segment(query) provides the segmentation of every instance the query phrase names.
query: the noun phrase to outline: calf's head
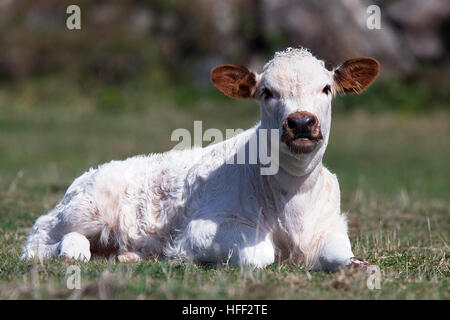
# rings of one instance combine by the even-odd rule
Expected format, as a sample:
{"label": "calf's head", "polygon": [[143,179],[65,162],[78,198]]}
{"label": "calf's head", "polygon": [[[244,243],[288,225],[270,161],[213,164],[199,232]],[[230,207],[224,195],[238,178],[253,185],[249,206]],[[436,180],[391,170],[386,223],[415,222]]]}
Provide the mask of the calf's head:
{"label": "calf's head", "polygon": [[261,74],[256,73],[243,66],[233,65],[219,65],[211,70],[211,81],[222,92],[231,98],[253,98],[259,100],[261,107],[261,128],[268,129],[279,129],[280,147],[280,165],[292,175],[302,175],[308,173],[321,161],[327,145],[330,131],[331,117],[331,99],[338,93],[359,93],[365,90],[375,79],[379,71],[379,65],[376,60],[369,58],[358,58],[345,61],[342,65],[331,71],[326,69],[323,61],[316,59],[307,49],[297,48],[289,48],[284,51],[276,53],[273,59],[266,63]]}

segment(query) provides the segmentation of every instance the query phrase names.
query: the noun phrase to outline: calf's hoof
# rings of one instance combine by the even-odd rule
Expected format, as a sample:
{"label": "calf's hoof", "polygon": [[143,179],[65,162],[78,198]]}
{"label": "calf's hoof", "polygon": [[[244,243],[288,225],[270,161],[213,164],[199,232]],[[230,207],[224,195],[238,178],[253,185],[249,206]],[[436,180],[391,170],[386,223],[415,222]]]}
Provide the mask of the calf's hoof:
{"label": "calf's hoof", "polygon": [[140,261],[142,260],[141,256],[136,253],[132,252],[126,252],[117,256],[117,260],[120,262],[131,262]]}
{"label": "calf's hoof", "polygon": [[351,257],[350,260],[349,269],[354,270],[368,271],[368,270],[371,265],[371,264],[363,259],[355,257]]}

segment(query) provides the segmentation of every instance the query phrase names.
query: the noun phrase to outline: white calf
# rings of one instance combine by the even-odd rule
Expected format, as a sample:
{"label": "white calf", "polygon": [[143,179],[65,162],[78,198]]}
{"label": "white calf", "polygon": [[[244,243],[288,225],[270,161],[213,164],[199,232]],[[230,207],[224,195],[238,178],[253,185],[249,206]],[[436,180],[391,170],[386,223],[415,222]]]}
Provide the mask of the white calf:
{"label": "white calf", "polygon": [[[340,193],[337,179],[321,163],[329,138],[331,118],[331,99],[338,92],[361,92],[369,86],[378,73],[378,62],[369,58],[350,59],[334,71],[328,71],[323,63],[306,50],[289,48],[285,51],[276,53],[274,58],[266,64],[261,75],[250,71],[245,67],[233,65],[221,65],[211,71],[211,80],[220,91],[233,98],[251,97],[259,100],[261,107],[261,121],[252,128],[226,141],[203,148],[133,157],[123,161],[113,161],[90,170],[75,180],[55,208],[37,220],[23,250],[22,258],[47,258],[56,255],[88,261],[92,253],[118,256],[121,262],[157,255],[203,263],[214,263],[226,261],[233,265],[249,265],[262,267],[275,261],[291,260],[309,269],[334,271],[352,263],[353,255],[347,232],[347,223],[340,210]],[[261,163],[252,164],[228,164],[228,160],[248,145],[261,129],[278,129],[280,147],[276,175],[261,175]]]}

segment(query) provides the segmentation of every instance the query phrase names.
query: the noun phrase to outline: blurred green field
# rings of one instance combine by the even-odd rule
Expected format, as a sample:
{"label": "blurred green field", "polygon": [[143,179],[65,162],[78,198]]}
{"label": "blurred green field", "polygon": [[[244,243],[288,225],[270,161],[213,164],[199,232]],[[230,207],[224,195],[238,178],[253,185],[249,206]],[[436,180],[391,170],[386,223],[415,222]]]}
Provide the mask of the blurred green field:
{"label": "blurred green field", "polygon": [[[203,128],[246,128],[258,121],[259,107],[253,101],[234,101],[226,99],[216,92],[174,91],[165,97],[136,88],[134,96],[102,88],[95,101],[71,87],[64,91],[53,90],[57,83],[50,80],[35,86],[8,87],[0,93],[0,299],[30,298],[173,299],[204,298],[255,299],[449,299],[450,272],[448,234],[450,223],[450,150],[448,142],[450,135],[450,114],[441,110],[406,114],[396,112],[368,113],[363,105],[375,105],[380,98],[369,92],[361,97],[341,97],[336,101],[330,143],[324,160],[327,167],[337,174],[341,186],[343,211],[349,212],[350,235],[355,254],[380,267],[382,275],[381,290],[369,290],[366,284],[367,274],[307,272],[300,267],[274,264],[262,270],[250,270],[225,267],[218,269],[155,260],[136,263],[119,263],[98,259],[80,265],[82,272],[82,289],[73,291],[66,288],[66,270],[70,263],[58,260],[47,261],[42,264],[19,261],[19,254],[27,233],[37,217],[54,206],[73,179],[89,168],[113,159],[123,159],[129,156],[167,150],[177,143],[170,141],[170,133],[177,128],[193,129],[193,120],[203,120]],[[351,99],[353,112],[345,112],[345,99]],[[133,108],[115,107],[116,102],[138,106]],[[396,102],[388,99],[386,109]],[[422,94],[411,90],[411,95]]]}

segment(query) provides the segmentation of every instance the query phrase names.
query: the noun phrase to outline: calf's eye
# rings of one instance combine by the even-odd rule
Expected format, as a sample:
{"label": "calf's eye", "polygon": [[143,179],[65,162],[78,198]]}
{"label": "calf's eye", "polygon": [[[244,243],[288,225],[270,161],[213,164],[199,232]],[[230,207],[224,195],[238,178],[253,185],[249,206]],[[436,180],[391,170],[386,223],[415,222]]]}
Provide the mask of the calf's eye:
{"label": "calf's eye", "polygon": [[323,89],[323,94],[324,92],[327,96],[331,91],[331,89],[330,85],[326,85]]}
{"label": "calf's eye", "polygon": [[263,96],[265,100],[272,98],[273,95],[272,95],[271,91],[266,88],[264,88],[263,91]]}

